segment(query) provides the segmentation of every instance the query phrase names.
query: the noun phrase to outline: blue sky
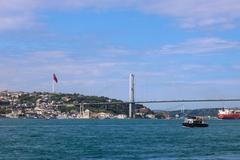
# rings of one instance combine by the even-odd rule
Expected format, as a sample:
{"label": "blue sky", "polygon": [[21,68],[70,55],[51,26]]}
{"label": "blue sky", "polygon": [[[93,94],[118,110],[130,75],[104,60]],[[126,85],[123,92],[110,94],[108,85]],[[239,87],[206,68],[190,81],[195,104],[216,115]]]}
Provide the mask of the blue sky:
{"label": "blue sky", "polygon": [[[133,72],[136,76],[136,100],[156,100],[206,98],[239,98],[240,82],[240,32],[239,28],[240,12],[240,4],[238,0],[116,0],[50,0],[1,0],[0,5],[0,65],[1,69],[0,90],[51,91],[51,73],[56,73],[59,80],[57,91],[62,92],[79,93],[89,95],[107,96],[124,100],[128,100],[128,75]],[[222,104],[203,104],[214,107],[221,105],[231,105],[227,103]],[[202,107],[202,104],[192,104],[196,107]]]}

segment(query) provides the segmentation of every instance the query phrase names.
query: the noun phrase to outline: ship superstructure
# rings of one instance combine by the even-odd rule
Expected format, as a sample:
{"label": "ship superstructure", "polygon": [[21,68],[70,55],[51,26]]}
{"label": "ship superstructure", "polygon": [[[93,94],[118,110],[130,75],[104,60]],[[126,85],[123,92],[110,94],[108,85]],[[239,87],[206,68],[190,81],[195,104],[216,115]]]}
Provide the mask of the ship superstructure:
{"label": "ship superstructure", "polygon": [[240,109],[222,109],[220,110],[219,111],[219,112],[217,116],[219,119],[240,119]]}

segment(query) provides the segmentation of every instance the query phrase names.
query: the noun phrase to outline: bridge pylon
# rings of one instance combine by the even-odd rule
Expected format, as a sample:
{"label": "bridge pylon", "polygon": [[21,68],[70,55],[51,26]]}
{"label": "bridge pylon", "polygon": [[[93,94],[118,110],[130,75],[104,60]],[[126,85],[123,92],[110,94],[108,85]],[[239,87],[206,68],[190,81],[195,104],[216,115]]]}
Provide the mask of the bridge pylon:
{"label": "bridge pylon", "polygon": [[135,76],[134,74],[130,74],[129,77],[129,118],[135,118]]}

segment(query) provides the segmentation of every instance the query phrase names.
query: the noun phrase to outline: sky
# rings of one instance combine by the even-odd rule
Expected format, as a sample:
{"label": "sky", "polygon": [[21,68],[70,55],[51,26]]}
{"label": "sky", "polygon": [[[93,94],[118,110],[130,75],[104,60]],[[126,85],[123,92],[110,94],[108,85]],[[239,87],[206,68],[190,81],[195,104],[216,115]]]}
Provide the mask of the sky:
{"label": "sky", "polygon": [[[136,82],[136,100],[140,101],[145,100],[199,99],[222,98],[240,98],[240,93],[240,4],[238,0],[115,0],[0,0],[0,90],[21,91],[51,91],[52,79],[52,74],[56,72],[59,82],[56,87],[57,92],[72,93],[77,93],[88,95],[106,96],[124,100],[128,100],[128,77],[130,73],[135,74]],[[216,105],[231,105],[226,102]],[[202,107],[202,104],[194,104],[195,107]],[[174,108],[177,104],[169,107]]]}

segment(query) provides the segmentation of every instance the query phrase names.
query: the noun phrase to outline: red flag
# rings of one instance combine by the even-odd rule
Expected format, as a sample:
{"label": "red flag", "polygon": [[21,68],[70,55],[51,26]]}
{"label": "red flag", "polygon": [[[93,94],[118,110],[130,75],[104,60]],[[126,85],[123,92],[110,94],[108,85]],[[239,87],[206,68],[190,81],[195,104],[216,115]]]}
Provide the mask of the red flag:
{"label": "red flag", "polygon": [[53,76],[53,80],[57,83],[58,83],[58,80],[56,74],[54,72]]}

